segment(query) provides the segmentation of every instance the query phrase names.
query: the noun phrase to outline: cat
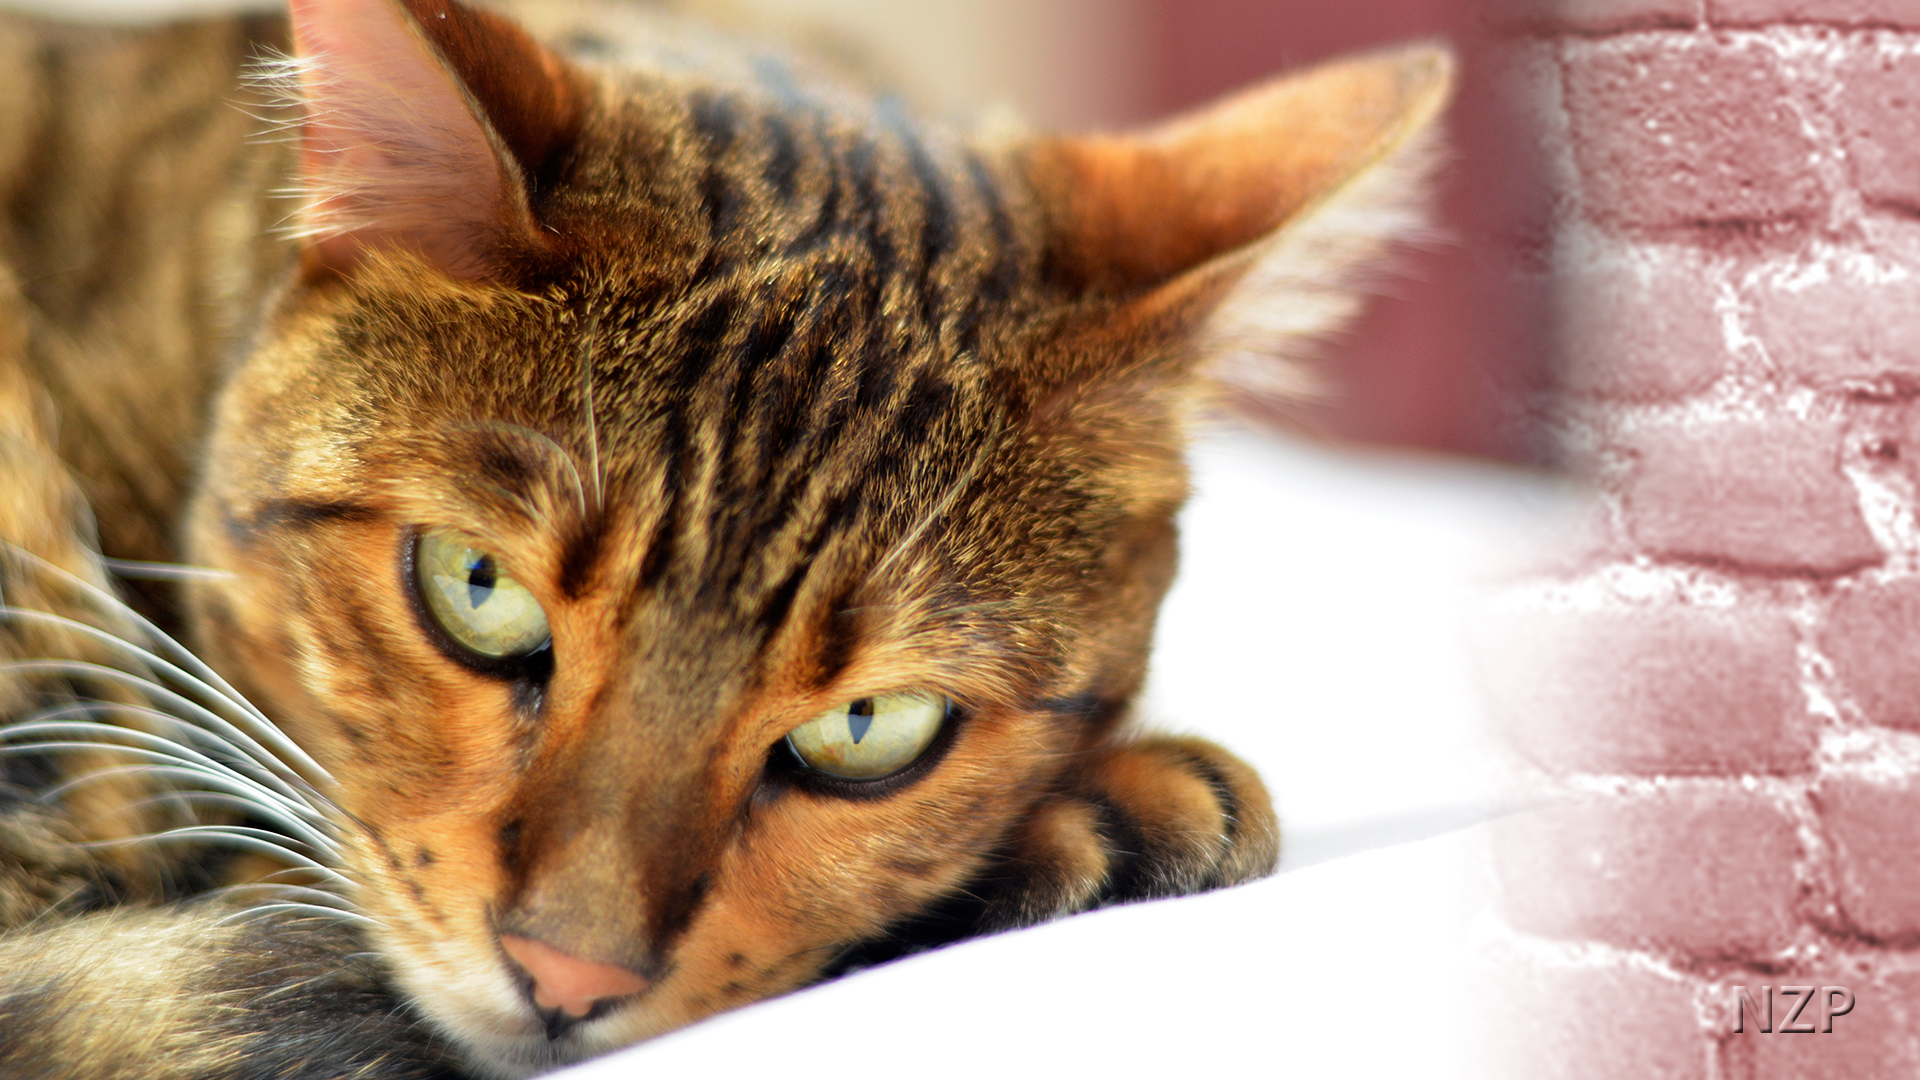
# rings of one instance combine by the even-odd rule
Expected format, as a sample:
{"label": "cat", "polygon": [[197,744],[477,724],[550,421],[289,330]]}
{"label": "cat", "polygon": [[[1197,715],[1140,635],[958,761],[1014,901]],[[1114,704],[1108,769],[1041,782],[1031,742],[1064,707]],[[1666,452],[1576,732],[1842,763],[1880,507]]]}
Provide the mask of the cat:
{"label": "cat", "polygon": [[1229,389],[1282,394],[1298,384],[1289,358],[1355,310],[1360,277],[1386,244],[1415,228],[1452,64],[1436,45],[1381,52],[1280,79],[1142,133],[1063,137],[925,123],[838,65],[727,36],[663,9],[594,1],[474,8],[453,0],[292,0],[290,15],[118,30],[0,16],[0,597],[0,1072],[8,1076],[525,1077],[920,948],[1107,904],[1227,886],[1272,872],[1280,831],[1254,772],[1211,743],[1131,728],[1157,605],[1173,576],[1186,432]]}

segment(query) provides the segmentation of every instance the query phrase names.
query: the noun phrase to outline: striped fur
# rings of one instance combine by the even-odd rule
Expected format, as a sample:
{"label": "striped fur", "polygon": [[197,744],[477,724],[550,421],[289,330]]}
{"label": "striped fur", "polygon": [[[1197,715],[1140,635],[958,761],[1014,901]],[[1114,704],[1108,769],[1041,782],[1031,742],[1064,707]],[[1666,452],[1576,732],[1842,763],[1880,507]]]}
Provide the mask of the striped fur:
{"label": "striped fur", "polygon": [[[920,121],[809,60],[620,3],[518,8],[552,52],[502,16],[429,0],[294,0],[292,32],[274,21],[94,32],[0,20],[0,49],[26,61],[0,91],[0,181],[16,205],[0,271],[0,590],[10,605],[0,628],[0,880],[0,938],[0,1070],[11,1076],[525,1076],[908,951],[1101,905],[1227,886],[1271,871],[1278,831],[1258,776],[1214,745],[1131,730],[1157,606],[1173,575],[1185,435],[1231,364],[1326,330],[1349,309],[1352,274],[1407,225],[1448,66],[1433,49],[1384,55],[1250,92],[1198,117],[1131,138],[981,137]],[[481,666],[452,657],[408,581],[414,536],[449,529],[496,555],[546,610],[552,647],[524,660]],[[952,717],[923,759],[891,778],[857,785],[808,772],[783,749],[785,732],[835,703],[898,690],[947,696]],[[629,972],[647,987],[575,1019],[537,1006],[503,934]],[[127,560],[194,564],[114,600],[106,570]],[[297,51],[262,82],[242,66],[256,47]],[[242,139],[232,100],[291,141]],[[116,116],[100,104],[135,83],[161,86]],[[67,251],[85,251],[83,293],[60,278]],[[276,189],[297,192],[292,218],[268,209]],[[84,65],[115,73],[94,87],[69,74]]]}

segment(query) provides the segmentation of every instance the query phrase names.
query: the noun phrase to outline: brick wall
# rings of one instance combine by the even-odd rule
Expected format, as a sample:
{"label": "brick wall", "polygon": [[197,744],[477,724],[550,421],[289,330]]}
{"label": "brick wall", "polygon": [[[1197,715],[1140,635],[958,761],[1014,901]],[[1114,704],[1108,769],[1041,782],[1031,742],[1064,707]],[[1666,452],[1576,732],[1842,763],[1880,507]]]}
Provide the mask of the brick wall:
{"label": "brick wall", "polygon": [[[1920,408],[1920,0],[1536,0],[1506,24],[1550,160],[1558,219],[1550,247],[1562,392],[1554,412],[1569,457],[1601,495],[1587,547],[1504,586],[1490,602],[1483,646],[1491,713],[1540,809],[1500,821],[1493,841],[1505,978],[1491,1019],[1509,1077],[1764,1079],[1920,1075]],[[1845,987],[1854,1004],[1823,1033],[1818,999],[1787,1032],[1785,987]],[[1734,1033],[1741,985],[1760,1003],[1776,988],[1776,1032],[1764,1034],[1750,1012]]]}

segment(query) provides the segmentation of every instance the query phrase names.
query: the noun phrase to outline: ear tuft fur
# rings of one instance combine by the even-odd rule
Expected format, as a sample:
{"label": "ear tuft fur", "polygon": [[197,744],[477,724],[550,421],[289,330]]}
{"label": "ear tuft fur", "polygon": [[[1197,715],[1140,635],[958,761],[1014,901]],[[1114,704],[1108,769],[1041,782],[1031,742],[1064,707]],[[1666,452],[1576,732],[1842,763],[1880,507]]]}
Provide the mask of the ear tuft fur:
{"label": "ear tuft fur", "polygon": [[1429,176],[1439,158],[1436,122],[1450,96],[1455,66],[1446,48],[1426,43],[1337,61],[1265,84],[1166,124],[1133,135],[1040,140],[1025,155],[1028,175],[1050,219],[1050,268],[1058,287],[1070,295],[1119,300],[1135,322],[1193,335],[1191,354],[1226,391],[1281,402],[1296,400],[1314,386],[1300,360],[1313,340],[1337,330],[1356,310],[1379,256],[1393,242],[1430,238],[1424,213]]}
{"label": "ear tuft fur", "polygon": [[1432,179],[1445,157],[1441,133],[1429,127],[1323,199],[1314,209],[1261,245],[1248,269],[1204,323],[1196,340],[1207,374],[1230,398],[1243,395],[1284,414],[1288,405],[1318,396],[1325,389],[1310,363],[1324,341],[1341,333],[1394,269],[1391,251],[1402,245],[1435,245],[1445,240],[1429,219]]}

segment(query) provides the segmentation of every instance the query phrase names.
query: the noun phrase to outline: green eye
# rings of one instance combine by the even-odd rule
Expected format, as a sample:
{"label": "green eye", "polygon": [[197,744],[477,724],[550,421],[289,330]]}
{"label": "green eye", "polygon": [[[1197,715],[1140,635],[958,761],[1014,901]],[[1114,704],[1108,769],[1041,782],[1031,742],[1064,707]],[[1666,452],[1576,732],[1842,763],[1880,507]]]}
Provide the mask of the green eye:
{"label": "green eye", "polygon": [[946,698],[922,693],[902,693],[859,699],[825,712],[792,730],[787,737],[790,748],[808,767],[831,776],[854,780],[880,779],[908,767],[925,753],[941,730],[949,710]]}
{"label": "green eye", "polygon": [[548,641],[551,632],[545,612],[528,588],[498,571],[494,557],[444,533],[428,532],[418,536],[415,557],[417,582],[426,607],[439,626],[458,644],[484,657],[496,659],[518,658],[533,653]]}

